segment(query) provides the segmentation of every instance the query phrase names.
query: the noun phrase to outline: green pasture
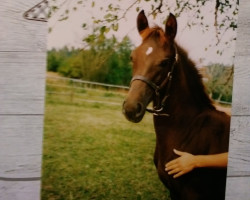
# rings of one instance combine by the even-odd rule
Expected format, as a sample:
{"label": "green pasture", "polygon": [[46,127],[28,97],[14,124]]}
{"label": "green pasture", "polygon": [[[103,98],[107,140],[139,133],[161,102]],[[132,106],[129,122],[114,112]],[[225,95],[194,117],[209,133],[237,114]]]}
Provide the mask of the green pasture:
{"label": "green pasture", "polygon": [[[135,124],[128,122],[122,114],[121,107],[124,97],[123,93],[114,93],[105,90],[101,91],[85,90],[81,90],[81,98],[70,95],[47,94],[44,128],[43,154],[42,177],[42,200],[119,200],[123,199],[132,200],[164,200],[170,199],[169,194],[158,178],[153,162],[153,155],[155,143],[155,135],[152,122],[152,116],[147,114],[141,123]],[[47,87],[47,91],[57,91],[55,88]],[[99,103],[91,102],[90,99],[97,99]],[[117,104],[109,104],[104,102],[114,102]]]}

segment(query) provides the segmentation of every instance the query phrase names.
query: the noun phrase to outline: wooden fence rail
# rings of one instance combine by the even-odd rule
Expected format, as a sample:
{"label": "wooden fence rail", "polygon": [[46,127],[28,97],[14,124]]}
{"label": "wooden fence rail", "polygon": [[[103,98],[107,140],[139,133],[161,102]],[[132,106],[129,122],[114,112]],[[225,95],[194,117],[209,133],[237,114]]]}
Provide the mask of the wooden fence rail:
{"label": "wooden fence rail", "polygon": [[124,89],[128,90],[129,88],[128,86],[116,85],[102,83],[89,81],[77,79],[63,77],[51,76],[49,76],[48,74],[47,79],[54,79],[68,81],[74,83],[79,83],[89,85],[100,86],[108,88],[113,88]]}

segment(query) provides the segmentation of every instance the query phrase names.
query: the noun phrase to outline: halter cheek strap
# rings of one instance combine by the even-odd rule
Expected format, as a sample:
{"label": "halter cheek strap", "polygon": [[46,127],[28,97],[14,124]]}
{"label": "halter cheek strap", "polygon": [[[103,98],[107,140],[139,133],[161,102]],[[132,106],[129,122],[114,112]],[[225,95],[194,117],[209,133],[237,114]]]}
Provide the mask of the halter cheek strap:
{"label": "halter cheek strap", "polygon": [[155,92],[155,93],[159,92],[160,88],[160,86],[156,85],[156,84],[145,77],[140,75],[136,75],[132,78],[131,83],[135,80],[139,80],[144,82],[150,86]]}

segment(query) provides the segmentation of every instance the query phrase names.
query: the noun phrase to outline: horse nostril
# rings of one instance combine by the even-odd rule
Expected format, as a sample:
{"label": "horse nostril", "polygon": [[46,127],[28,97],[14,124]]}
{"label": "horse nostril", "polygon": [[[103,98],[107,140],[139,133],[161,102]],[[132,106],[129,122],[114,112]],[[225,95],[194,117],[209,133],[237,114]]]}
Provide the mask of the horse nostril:
{"label": "horse nostril", "polygon": [[124,100],[123,105],[122,111],[126,118],[130,121],[135,122],[135,123],[140,122],[144,115],[145,111],[143,104],[141,103],[131,102],[125,101]]}
{"label": "horse nostril", "polygon": [[143,112],[143,107],[142,103],[137,103],[136,116],[140,116]]}

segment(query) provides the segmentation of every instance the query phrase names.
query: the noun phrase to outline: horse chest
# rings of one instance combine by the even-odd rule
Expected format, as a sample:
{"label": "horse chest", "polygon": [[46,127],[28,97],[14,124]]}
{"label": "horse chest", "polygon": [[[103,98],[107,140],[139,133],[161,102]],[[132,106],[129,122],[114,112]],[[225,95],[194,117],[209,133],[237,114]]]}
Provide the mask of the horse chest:
{"label": "horse chest", "polygon": [[157,168],[164,169],[165,164],[171,160],[172,160],[178,157],[174,154],[173,149],[177,149],[183,151],[189,152],[193,154],[207,154],[209,150],[209,141],[208,137],[210,137],[209,134],[205,133],[198,127],[197,123],[184,123],[181,125],[176,124],[176,122],[171,121],[167,121],[166,118],[156,118],[154,121],[155,130],[156,134],[156,142],[155,157],[155,161],[157,161]]}

